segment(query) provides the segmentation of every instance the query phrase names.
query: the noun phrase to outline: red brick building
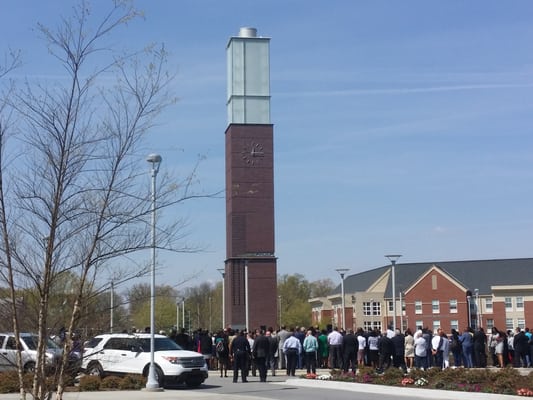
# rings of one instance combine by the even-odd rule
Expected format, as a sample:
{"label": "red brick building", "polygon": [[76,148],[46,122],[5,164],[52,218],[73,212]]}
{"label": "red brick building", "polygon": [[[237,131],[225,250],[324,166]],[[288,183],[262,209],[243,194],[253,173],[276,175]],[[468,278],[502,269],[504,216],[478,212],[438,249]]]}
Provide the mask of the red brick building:
{"label": "red brick building", "polygon": [[[441,326],[447,333],[452,329],[461,330],[468,326],[475,328],[481,325],[486,331],[495,326],[499,329],[512,329],[516,327],[533,327],[533,259],[503,259],[447,262],[396,264],[396,326],[404,330],[408,327],[413,330],[421,326],[434,330]],[[372,327],[383,329],[392,324],[393,316],[391,265],[382,267],[345,277],[345,315],[346,327],[354,329],[360,327],[367,329]],[[340,285],[326,298],[311,299],[313,323],[324,327],[328,324],[340,326],[342,307],[341,290]]]}

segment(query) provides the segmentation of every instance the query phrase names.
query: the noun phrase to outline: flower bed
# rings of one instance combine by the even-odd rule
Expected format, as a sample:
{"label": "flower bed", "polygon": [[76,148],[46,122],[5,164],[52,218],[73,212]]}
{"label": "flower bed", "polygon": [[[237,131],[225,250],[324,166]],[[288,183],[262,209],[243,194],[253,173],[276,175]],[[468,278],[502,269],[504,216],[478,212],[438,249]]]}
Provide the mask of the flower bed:
{"label": "flower bed", "polygon": [[492,369],[467,369],[463,368],[439,370],[435,369],[424,371],[415,369],[407,373],[395,368],[390,368],[382,372],[376,371],[368,367],[359,368],[356,373],[337,370],[331,370],[331,374],[318,375],[310,374],[302,376],[307,379],[314,379],[373,384],[378,384],[395,386],[428,388],[469,392],[492,393],[533,397],[533,371],[524,376],[516,369],[510,367],[496,370]]}

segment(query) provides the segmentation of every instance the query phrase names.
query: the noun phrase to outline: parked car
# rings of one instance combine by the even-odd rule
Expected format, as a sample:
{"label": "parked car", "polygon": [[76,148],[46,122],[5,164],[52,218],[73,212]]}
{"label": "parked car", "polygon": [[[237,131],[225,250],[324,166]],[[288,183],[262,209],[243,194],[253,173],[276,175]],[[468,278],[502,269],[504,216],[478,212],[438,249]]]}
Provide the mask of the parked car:
{"label": "parked car", "polygon": [[[99,335],[90,340],[84,345],[82,369],[86,374],[103,377],[109,375],[141,374],[148,377],[150,362],[150,333],[128,334],[121,334],[105,334]],[[208,367],[202,354],[192,351],[184,350],[171,339],[163,335],[155,335],[154,336],[154,356],[155,372],[159,386],[163,387],[167,382],[184,383],[190,387],[200,386],[208,376]]]}
{"label": "parked car", "polygon": [[[16,355],[17,351],[15,335],[12,333],[0,333],[0,371],[16,370],[17,366]],[[38,335],[30,333],[20,333],[20,339],[22,360],[22,364],[25,372],[34,372],[37,358],[37,351]],[[54,342],[50,339],[47,339],[46,348],[46,366],[52,368],[56,366],[60,359],[62,354],[62,349]]]}

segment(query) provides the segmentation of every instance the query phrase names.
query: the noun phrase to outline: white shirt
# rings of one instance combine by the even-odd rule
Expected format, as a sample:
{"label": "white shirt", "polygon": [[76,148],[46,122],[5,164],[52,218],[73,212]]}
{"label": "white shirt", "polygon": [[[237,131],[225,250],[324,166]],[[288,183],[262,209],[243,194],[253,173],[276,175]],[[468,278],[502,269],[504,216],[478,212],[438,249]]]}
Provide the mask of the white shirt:
{"label": "white shirt", "polygon": [[343,341],[343,337],[338,331],[334,330],[328,336],[328,344],[331,345],[342,345]]}
{"label": "white shirt", "polygon": [[357,338],[359,346],[359,350],[361,350],[365,349],[367,344],[366,345],[366,340],[364,336],[362,335],[358,335]]}

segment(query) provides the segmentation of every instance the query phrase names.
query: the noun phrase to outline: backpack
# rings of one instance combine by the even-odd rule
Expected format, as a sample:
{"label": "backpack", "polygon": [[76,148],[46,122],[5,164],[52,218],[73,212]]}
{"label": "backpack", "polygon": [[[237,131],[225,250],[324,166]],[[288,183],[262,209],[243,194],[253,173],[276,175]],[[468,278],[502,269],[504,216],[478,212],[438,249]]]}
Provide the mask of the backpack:
{"label": "backpack", "polygon": [[455,351],[459,350],[461,346],[458,340],[454,335],[452,338],[450,349],[452,352]]}
{"label": "backpack", "polygon": [[216,347],[216,352],[220,354],[221,353],[225,353],[226,349],[225,347],[224,340],[219,340],[216,344],[215,349]]}

